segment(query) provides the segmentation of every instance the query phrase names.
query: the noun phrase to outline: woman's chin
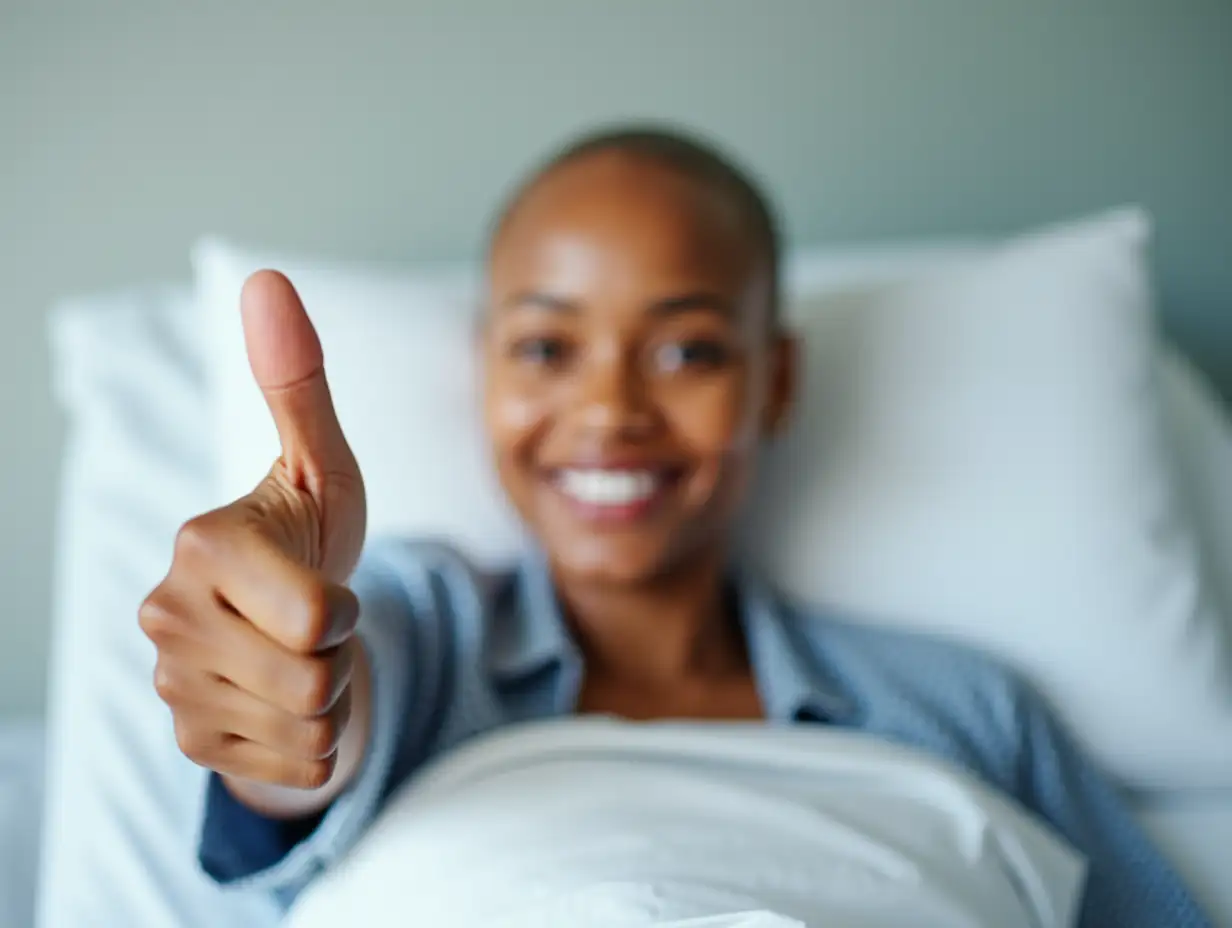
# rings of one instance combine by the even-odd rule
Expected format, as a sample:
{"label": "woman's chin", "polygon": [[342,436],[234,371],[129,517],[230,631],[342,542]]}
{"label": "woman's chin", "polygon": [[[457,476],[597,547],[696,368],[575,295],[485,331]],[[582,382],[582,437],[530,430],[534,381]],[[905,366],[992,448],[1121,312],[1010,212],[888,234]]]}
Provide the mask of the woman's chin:
{"label": "woman's chin", "polygon": [[561,580],[619,586],[634,586],[654,581],[670,571],[670,561],[657,539],[650,539],[601,537],[597,538],[571,538],[548,546],[556,570]]}

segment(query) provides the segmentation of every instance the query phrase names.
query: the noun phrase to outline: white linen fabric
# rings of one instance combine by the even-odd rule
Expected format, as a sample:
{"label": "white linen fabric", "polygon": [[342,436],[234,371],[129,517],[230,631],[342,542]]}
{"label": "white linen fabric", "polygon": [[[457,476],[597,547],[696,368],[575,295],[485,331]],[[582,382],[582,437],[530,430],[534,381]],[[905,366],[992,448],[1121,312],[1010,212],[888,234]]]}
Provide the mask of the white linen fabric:
{"label": "white linen fabric", "polygon": [[[1154,308],[1147,266],[1149,220],[1131,209],[1043,230],[994,247],[963,245],[857,254],[799,254],[790,265],[787,314],[806,337],[801,404],[791,431],[765,463],[745,536],[748,553],[786,593],[866,619],[943,634],[995,653],[1031,679],[1088,749],[1122,781],[1144,789],[1232,784],[1232,626],[1216,599],[1178,482],[1160,410]],[[481,563],[507,563],[520,545],[520,534],[488,469],[479,427],[471,349],[475,276],[462,267],[431,273],[333,265],[249,251],[210,240],[195,251],[199,292],[212,334],[210,358],[220,500],[248,489],[264,474],[278,443],[258,390],[248,377],[237,302],[243,279],[261,265],[282,267],[299,287],[325,346],[326,364],[341,418],[367,476],[373,532],[448,538]]]}
{"label": "white linen fabric", "polygon": [[436,763],[399,793],[351,855],[305,892],[288,917],[290,928],[334,928],[338,925],[531,926],[781,926],[804,925],[1037,928],[1073,925],[1083,885],[1084,859],[1036,819],[964,773],[928,756],[854,734],[821,729],[740,724],[629,723],[587,717],[521,726],[478,739]]}

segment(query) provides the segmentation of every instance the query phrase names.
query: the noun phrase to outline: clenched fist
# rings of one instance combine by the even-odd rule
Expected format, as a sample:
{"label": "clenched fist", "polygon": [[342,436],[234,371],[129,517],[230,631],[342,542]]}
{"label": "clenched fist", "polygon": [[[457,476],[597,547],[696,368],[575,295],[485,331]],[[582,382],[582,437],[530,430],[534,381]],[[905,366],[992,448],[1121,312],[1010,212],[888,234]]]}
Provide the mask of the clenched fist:
{"label": "clenched fist", "polygon": [[139,609],[141,627],[158,649],[154,686],[172,712],[179,747],[190,759],[219,773],[237,798],[264,814],[292,816],[320,810],[338,793],[357,769],[366,739],[370,695],[366,659],[354,635],[359,605],[345,584],[357,561],[365,534],[366,508],[361,472],[337,420],[325,376],[320,342],[290,281],[273,271],[261,271],[247,280],[240,300],[249,363],[276,424],[283,454],[250,495],[187,522],[179,532],[169,573]]}

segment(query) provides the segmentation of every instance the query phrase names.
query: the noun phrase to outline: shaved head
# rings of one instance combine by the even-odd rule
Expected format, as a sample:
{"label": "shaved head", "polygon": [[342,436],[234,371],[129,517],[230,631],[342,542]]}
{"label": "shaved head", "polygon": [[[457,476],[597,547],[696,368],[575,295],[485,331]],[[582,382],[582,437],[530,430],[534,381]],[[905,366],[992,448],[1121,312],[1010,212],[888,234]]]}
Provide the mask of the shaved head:
{"label": "shaved head", "polygon": [[574,141],[548,159],[519,184],[498,215],[489,240],[489,249],[495,246],[524,203],[549,180],[570,167],[592,159],[607,156],[623,157],[665,169],[699,186],[707,196],[723,204],[747,236],[747,244],[763,268],[767,282],[770,318],[777,323],[779,296],[778,285],[780,246],[777,222],[771,205],[749,173],[710,143],[681,132],[652,126],[626,126],[598,131]]}

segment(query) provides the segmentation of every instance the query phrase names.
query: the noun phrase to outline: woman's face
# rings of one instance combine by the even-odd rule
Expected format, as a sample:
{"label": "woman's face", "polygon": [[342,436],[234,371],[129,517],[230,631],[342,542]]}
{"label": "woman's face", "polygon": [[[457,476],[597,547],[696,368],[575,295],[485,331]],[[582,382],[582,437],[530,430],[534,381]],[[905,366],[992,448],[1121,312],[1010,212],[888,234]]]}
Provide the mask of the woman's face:
{"label": "woman's face", "polygon": [[594,581],[632,583],[654,580],[700,557],[722,557],[763,434],[782,419],[789,398],[791,348],[769,319],[769,268],[730,201],[681,172],[634,156],[607,152],[560,167],[534,185],[509,216],[494,242],[489,269],[489,316],[483,339],[485,419],[499,475],[507,493],[559,572]]}

